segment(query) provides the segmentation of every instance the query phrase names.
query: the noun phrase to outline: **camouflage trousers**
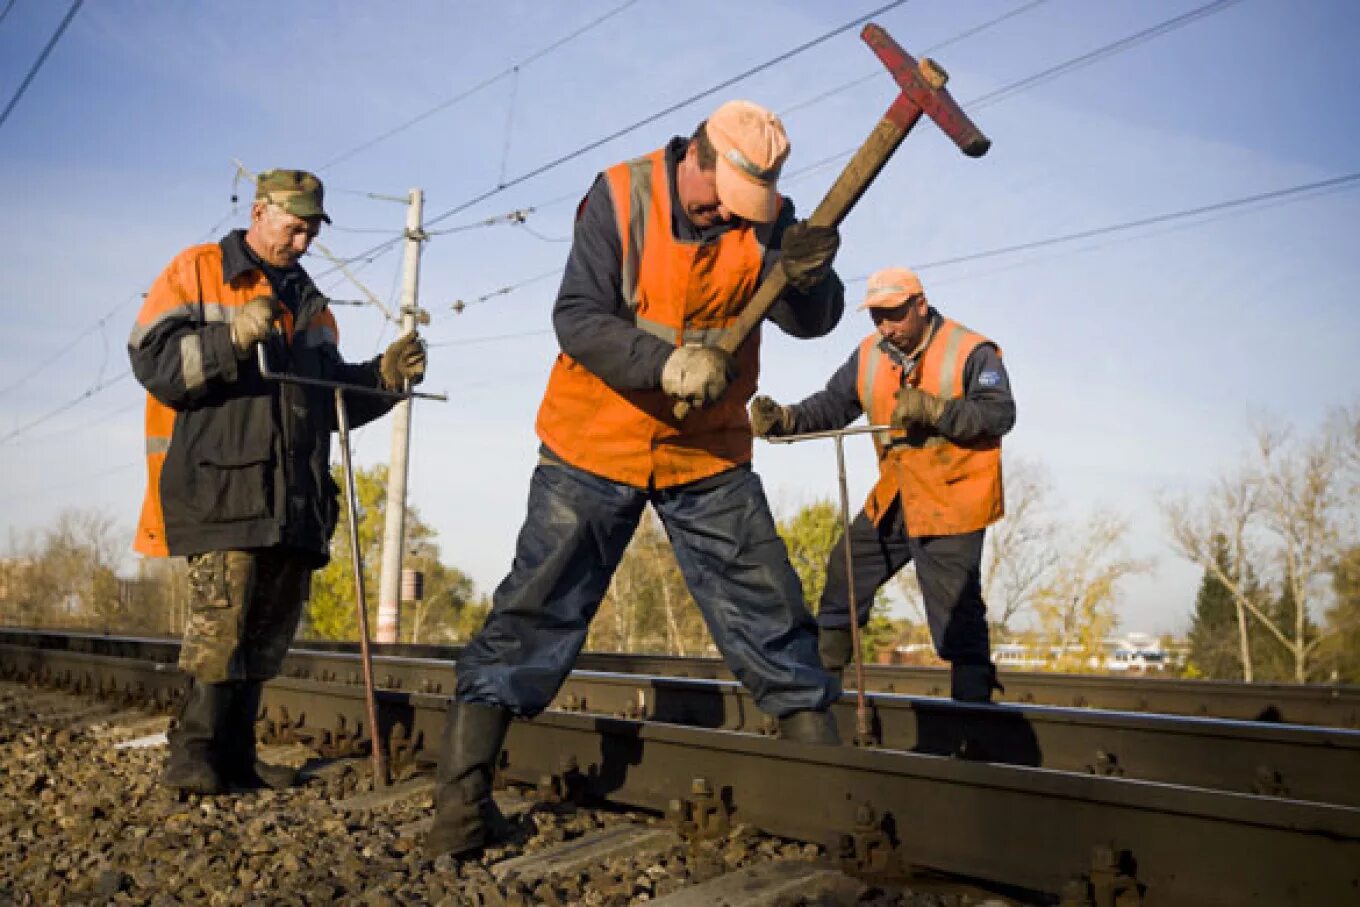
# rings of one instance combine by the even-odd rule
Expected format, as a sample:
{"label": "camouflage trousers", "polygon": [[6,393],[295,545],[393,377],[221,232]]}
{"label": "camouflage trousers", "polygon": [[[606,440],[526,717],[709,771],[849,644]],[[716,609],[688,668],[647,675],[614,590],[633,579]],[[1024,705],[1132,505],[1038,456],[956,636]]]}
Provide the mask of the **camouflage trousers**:
{"label": "camouflage trousers", "polygon": [[312,570],[307,561],[288,549],[266,548],[261,549],[214,551],[188,557],[189,617],[181,648],[179,668],[202,683],[217,683],[233,680],[268,680],[278,675],[309,595]]}

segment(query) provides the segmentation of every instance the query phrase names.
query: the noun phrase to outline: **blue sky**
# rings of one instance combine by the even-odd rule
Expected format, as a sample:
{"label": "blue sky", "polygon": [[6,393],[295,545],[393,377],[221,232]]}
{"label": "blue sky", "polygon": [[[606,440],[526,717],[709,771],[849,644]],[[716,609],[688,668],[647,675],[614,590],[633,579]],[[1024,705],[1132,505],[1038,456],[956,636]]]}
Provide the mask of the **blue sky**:
{"label": "blue sky", "polygon": [[[532,421],[556,347],[548,320],[575,203],[598,170],[687,132],[720,101],[743,96],[783,112],[793,145],[784,191],[808,214],[843,164],[803,169],[857,146],[894,96],[886,73],[806,104],[879,68],[853,29],[528,179],[520,177],[796,47],[881,4],[578,2],[361,3],[86,3],[0,131],[0,313],[0,438],[121,374],[138,295],[180,248],[245,222],[246,204],[231,209],[233,166],[321,168],[335,225],[321,241],[350,256],[400,231],[402,206],[366,197],[424,188],[430,217],[511,184],[438,225],[458,228],[532,206],[526,224],[479,227],[434,237],[422,258],[421,302],[432,314],[430,388],[450,392],[451,402],[417,407],[412,455],[412,498],[439,533],[447,557],[489,591],[508,568],[536,453]],[[1353,182],[1340,190],[1023,252],[921,270],[936,306],[1001,343],[1016,391],[1020,420],[1005,446],[1048,467],[1063,511],[1073,519],[1102,506],[1131,518],[1131,554],[1155,559],[1154,572],[1127,585],[1123,627],[1154,631],[1183,628],[1199,575],[1163,545],[1157,495],[1203,489],[1246,448],[1252,418],[1280,420],[1307,432],[1360,391],[1351,349],[1360,332],[1355,232],[1360,198]],[[844,225],[839,268],[856,303],[868,273],[888,265],[914,266],[1332,178],[1360,170],[1355,85],[1360,84],[1360,9],[1346,0],[1240,0],[1175,29],[971,109],[995,147],[983,160],[963,158],[929,122],[920,125]],[[917,53],[1014,10],[1016,15],[938,51],[956,98],[968,102],[1204,5],[1198,2],[914,2],[875,17],[906,49]],[[132,527],[142,493],[139,389],[128,377],[0,445],[0,533],[40,528],[65,506],[100,506]],[[818,389],[870,327],[853,309],[830,337],[803,343],[767,329],[761,390],[787,402]],[[834,455],[829,445],[758,446],[756,462],[778,511],[836,493]],[[18,0],[0,23],[0,99],[8,100],[69,7],[59,0]],[[373,308],[338,308],[346,356],[368,358],[392,335]],[[356,265],[360,278],[384,300],[395,293],[399,252]],[[861,499],[875,475],[867,442],[851,445],[851,495]],[[387,458],[387,425],[361,431],[355,455],[364,464]],[[369,148],[361,145],[499,75],[492,83]],[[357,289],[330,274],[319,281],[335,298],[359,298]],[[514,287],[455,314],[450,305]],[[604,20],[545,54],[539,52],[604,16]],[[330,265],[314,255],[308,269],[320,276]]]}

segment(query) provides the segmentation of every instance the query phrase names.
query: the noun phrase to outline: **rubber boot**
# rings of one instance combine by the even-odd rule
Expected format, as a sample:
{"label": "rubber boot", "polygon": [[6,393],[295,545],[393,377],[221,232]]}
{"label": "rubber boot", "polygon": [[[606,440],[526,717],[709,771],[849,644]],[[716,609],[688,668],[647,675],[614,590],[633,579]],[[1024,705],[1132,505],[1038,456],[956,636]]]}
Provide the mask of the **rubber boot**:
{"label": "rubber boot", "polygon": [[832,629],[824,628],[819,629],[818,644],[819,658],[824,669],[835,676],[838,680],[842,680],[844,670],[853,658],[853,637],[849,627]]}
{"label": "rubber boot", "polygon": [[183,792],[202,794],[216,794],[222,792],[224,785],[214,760],[214,741],[221,739],[232,691],[229,683],[206,684],[193,680],[176,718],[175,726],[167,732],[169,750],[160,783]]}
{"label": "rubber boot", "polygon": [[240,789],[285,789],[297,783],[298,771],[290,767],[262,762],[257,757],[255,723],[258,716],[264,681],[256,680],[230,682],[233,694],[227,717],[226,732],[217,750],[217,767],[223,782],[228,787]]}
{"label": "rubber boot", "polygon": [[452,700],[448,708],[436,778],[435,804],[436,812],[425,846],[430,856],[447,853],[456,856],[463,856],[508,838],[511,827],[492,799],[492,784],[495,767],[511,718],[510,712],[502,708]]}
{"label": "rubber boot", "polygon": [[796,742],[829,745],[840,745],[841,741],[835,721],[828,710],[800,710],[779,719],[780,738]]}
{"label": "rubber boot", "polygon": [[1005,691],[997,679],[995,666],[989,664],[951,664],[951,698],[958,701],[978,703],[992,703],[992,689]]}

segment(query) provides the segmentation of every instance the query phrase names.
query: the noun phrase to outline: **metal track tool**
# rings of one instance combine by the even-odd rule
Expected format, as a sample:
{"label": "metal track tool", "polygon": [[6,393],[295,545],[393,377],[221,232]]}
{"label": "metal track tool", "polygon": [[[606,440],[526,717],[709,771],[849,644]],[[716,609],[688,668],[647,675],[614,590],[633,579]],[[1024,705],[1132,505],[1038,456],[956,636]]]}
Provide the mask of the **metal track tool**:
{"label": "metal track tool", "polygon": [[417,398],[447,402],[447,395],[404,390],[394,391],[274,371],[270,368],[266,349],[267,343],[257,344],[257,361],[261,377],[272,381],[332,389],[334,394],[342,469],[345,479],[345,497],[350,539],[350,548],[356,593],[356,604],[367,714],[370,730],[372,767],[375,787],[385,787],[389,784],[385,755],[378,722],[373,678],[367,608],[357,517],[357,502],[349,439],[349,422],[345,394],[350,393],[379,397],[395,401]]}
{"label": "metal track tool", "polygon": [[837,462],[843,546],[845,559],[852,645],[854,657],[856,697],[856,744],[863,746],[875,743],[866,702],[864,669],[850,537],[850,517],[843,443],[844,436],[878,432],[892,432],[893,428],[887,425],[861,425],[841,429],[765,438],[768,442],[784,444],[831,438],[835,443]]}

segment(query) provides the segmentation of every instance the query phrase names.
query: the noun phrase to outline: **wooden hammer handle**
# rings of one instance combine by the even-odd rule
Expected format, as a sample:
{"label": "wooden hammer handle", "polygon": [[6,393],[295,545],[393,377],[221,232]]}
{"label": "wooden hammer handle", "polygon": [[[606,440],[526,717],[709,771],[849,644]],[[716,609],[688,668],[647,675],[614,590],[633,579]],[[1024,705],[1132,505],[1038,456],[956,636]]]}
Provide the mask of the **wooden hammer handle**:
{"label": "wooden hammer handle", "polygon": [[[808,220],[811,225],[838,227],[877,176],[921,116],[921,109],[905,97],[899,96],[848,163]],[[715,345],[733,355],[765,316],[787,287],[788,281],[782,266],[776,265],[762,282],[737,319],[726,328]],[[681,400],[674,403],[673,412],[676,420],[683,420],[691,408],[689,402]]]}

